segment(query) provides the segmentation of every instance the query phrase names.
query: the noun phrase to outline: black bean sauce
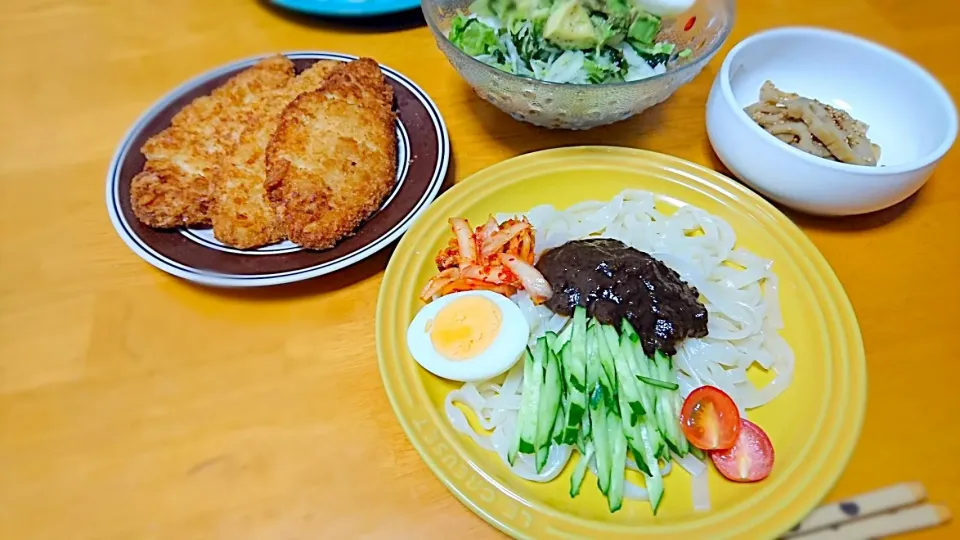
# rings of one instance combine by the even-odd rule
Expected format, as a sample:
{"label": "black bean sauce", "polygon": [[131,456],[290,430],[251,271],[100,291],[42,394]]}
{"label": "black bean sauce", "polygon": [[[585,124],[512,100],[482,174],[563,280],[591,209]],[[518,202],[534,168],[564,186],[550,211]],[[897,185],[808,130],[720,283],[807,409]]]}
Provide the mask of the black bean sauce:
{"label": "black bean sauce", "polygon": [[707,335],[707,310],[699,300],[699,292],[681,280],[679,275],[660,261],[617,240],[609,239],[587,239],[568,242],[543,254],[536,266],[553,288],[553,295],[546,305],[556,313],[569,316],[577,305],[587,308],[588,315],[605,324],[615,325],[618,329],[622,319],[626,318],[640,335],[644,352],[651,357],[657,349],[667,355],[675,355],[677,344],[687,337],[702,337]]}

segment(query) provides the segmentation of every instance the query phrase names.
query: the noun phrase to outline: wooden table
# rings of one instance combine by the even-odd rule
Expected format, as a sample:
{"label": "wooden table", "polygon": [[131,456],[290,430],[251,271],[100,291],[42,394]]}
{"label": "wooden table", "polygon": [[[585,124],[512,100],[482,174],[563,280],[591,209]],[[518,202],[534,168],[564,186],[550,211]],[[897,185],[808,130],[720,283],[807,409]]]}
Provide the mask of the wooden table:
{"label": "wooden table", "polygon": [[[453,141],[452,179],[458,179],[511,156],[548,147],[591,143],[633,146],[667,153],[723,170],[708,146],[703,120],[705,98],[723,53],[655,114],[587,133],[548,132],[515,122],[475,96],[447,63],[425,27],[371,29],[292,16],[252,0],[9,0],[0,7],[0,72],[4,90],[0,106],[0,508],[0,538],[14,540],[259,539],[496,537],[500,534],[457,502],[425,467],[396,422],[381,385],[374,349],[374,305],[387,253],[338,274],[298,285],[252,291],[226,291],[197,287],[152,269],[125,247],[110,226],[103,202],[104,173],[115,146],[132,121],[152,102],[188,77],[233,59],[275,50],[318,49],[373,56],[410,76],[433,96],[446,118]],[[831,499],[905,480],[923,480],[933,498],[960,512],[960,436],[956,435],[959,290],[948,278],[960,274],[955,228],[960,226],[960,154],[952,152],[919,195],[893,209],[861,218],[832,220],[793,216],[827,257],[847,289],[861,322],[869,363],[870,399],[862,439]],[[788,24],[823,25],[857,33],[898,49],[930,69],[954,93],[960,92],[954,33],[960,31],[957,8],[948,0],[745,0],[728,47],[757,30]],[[960,537],[960,526],[915,534],[916,539]]]}

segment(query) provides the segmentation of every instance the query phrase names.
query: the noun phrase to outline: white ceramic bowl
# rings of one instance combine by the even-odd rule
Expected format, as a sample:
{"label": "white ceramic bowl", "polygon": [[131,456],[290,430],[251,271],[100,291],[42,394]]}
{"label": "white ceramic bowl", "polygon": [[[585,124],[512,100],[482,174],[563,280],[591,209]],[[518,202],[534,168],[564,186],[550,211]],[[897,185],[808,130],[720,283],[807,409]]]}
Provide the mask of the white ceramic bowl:
{"label": "white ceramic bowl", "polygon": [[[722,162],[745,183],[776,202],[810,213],[824,215],[851,215],[879,210],[906,199],[924,185],[957,136],[957,111],[948,93],[926,70],[896,52],[854,36],[817,28],[782,28],[752,35],[735,46],[725,59],[709,94],[706,122],[710,141]],[[883,149],[878,167],[850,165],[812,156],[776,139],[756,124],[742,109],[758,100],[760,86],[768,79],[779,88],[846,110],[855,118],[871,125],[867,135]]]}

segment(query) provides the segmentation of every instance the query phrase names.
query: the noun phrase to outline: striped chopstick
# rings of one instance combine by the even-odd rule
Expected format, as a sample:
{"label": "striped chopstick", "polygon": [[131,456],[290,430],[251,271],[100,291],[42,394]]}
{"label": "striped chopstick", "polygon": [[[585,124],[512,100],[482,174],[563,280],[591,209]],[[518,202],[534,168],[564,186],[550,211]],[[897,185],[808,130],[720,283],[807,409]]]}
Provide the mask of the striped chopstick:
{"label": "striped chopstick", "polygon": [[847,500],[822,506],[816,509],[805,519],[781,538],[801,540],[844,540],[871,539],[940,525],[950,519],[950,512],[945,506],[930,504],[916,505],[926,499],[926,490],[919,482],[897,484],[886,488],[856,496]]}
{"label": "striped chopstick", "polygon": [[923,529],[938,526],[950,520],[950,511],[944,505],[923,504],[904,508],[887,513],[880,514],[859,520],[854,520],[840,525],[835,528],[822,529],[808,534],[799,536],[796,540],[869,540]]}

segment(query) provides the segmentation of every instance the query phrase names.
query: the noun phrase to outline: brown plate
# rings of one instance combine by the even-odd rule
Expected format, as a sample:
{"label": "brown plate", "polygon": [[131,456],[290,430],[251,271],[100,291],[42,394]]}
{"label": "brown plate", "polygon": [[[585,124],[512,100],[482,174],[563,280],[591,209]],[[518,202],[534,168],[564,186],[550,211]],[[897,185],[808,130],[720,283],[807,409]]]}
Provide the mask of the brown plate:
{"label": "brown plate", "polygon": [[[264,286],[293,282],[324,275],[356,263],[372,255],[400,237],[437,195],[447,171],[450,155],[449,135],[439,110],[426,93],[406,77],[386,66],[380,66],[396,95],[398,153],[397,184],[379,212],[334,248],[323,251],[305,250],[289,241],[248,251],[237,249],[218,243],[210,229],[192,228],[157,230],[140,223],[133,213],[130,202],[130,182],[143,167],[145,159],[139,149],[148,138],[166,128],[175,114],[194,99],[207,94],[231,77],[262,59],[258,57],[235,62],[202,75],[181,85],[146,112],[125,136],[114,157],[107,175],[106,202],[113,225],[123,240],[136,254],[155,267],[182,278],[206,285],[236,287]],[[320,60],[352,61],[356,56],[322,52],[292,52],[285,55],[295,63],[297,73]]]}

